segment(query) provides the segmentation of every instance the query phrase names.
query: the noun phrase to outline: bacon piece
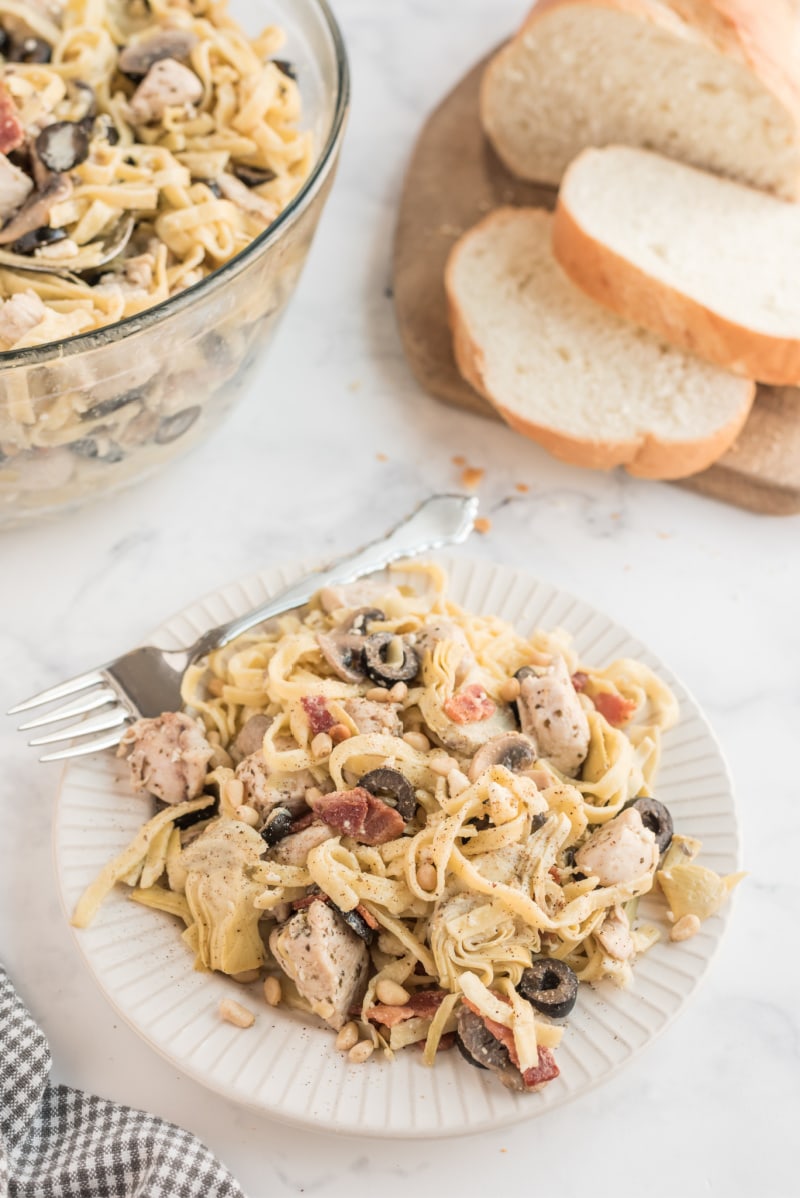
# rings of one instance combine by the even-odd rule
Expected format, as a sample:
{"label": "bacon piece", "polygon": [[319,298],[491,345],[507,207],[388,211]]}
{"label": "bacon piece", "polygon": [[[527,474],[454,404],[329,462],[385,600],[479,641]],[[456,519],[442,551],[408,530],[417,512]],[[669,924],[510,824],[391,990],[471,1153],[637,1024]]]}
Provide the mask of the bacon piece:
{"label": "bacon piece", "polygon": [[309,906],[316,901],[320,901],[330,903],[330,898],[322,893],[314,893],[316,894],[307,895],[292,901],[291,906],[293,910],[299,910]]}
{"label": "bacon piece", "polygon": [[22,145],[25,139],[25,134],[14,99],[5,84],[0,81],[0,152],[7,154]]}
{"label": "bacon piece", "polygon": [[334,725],[336,721],[327,708],[325,700],[322,696],[309,695],[301,697],[301,704],[308,719],[310,729],[313,735],[328,731]]}
{"label": "bacon piece", "polygon": [[355,909],[367,925],[369,927],[373,930],[377,930],[380,925],[378,921],[366,907],[362,904],[358,904]]}
{"label": "bacon piece", "polygon": [[298,817],[292,821],[290,832],[289,834],[293,834],[304,830],[311,826],[314,822],[320,822],[313,811],[309,811]]}
{"label": "bacon piece", "polygon": [[447,994],[445,990],[422,990],[410,995],[409,999],[407,1004],[395,1006],[380,1004],[368,1009],[366,1013],[366,1019],[372,1022],[379,1023],[390,1028],[413,1017],[432,1019]]}
{"label": "bacon piece", "polygon": [[[526,1089],[537,1088],[558,1076],[560,1072],[552,1053],[548,1048],[538,1045],[538,1064],[523,1072],[522,1076]],[[502,1043],[509,1053],[509,1058],[514,1066],[519,1070],[519,1060],[512,1030],[486,1016],[472,1003],[464,997],[464,1005],[481,1017],[489,1033]],[[498,995],[502,1001],[508,1001]]]}
{"label": "bacon piece", "polygon": [[488,696],[484,688],[479,684],[470,684],[443,703],[443,710],[450,720],[461,725],[479,722],[490,718],[496,710],[496,705]]}
{"label": "bacon piece", "polygon": [[557,884],[561,884],[561,876],[560,872],[557,867],[554,865],[550,867],[548,872]]}
{"label": "bacon piece", "polygon": [[602,691],[591,696],[594,706],[607,721],[613,726],[618,727],[627,722],[635,712],[637,705],[635,701],[627,699],[615,693]]}
{"label": "bacon piece", "polygon": [[589,681],[589,675],[582,671],[576,671],[571,677],[572,684],[576,692],[580,693],[584,691]]}
{"label": "bacon piece", "polygon": [[400,813],[362,787],[356,787],[348,791],[337,791],[314,798],[310,803],[313,809],[328,825],[363,844],[374,846],[395,839],[402,834],[405,824]]}

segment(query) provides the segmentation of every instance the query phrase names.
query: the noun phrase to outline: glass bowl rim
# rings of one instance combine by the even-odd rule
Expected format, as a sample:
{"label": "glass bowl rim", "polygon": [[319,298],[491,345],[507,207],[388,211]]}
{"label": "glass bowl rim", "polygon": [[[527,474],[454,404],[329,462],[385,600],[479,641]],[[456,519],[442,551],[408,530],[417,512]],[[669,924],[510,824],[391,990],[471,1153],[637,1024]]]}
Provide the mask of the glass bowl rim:
{"label": "glass bowl rim", "polygon": [[0,351],[0,371],[20,365],[44,365],[49,361],[96,349],[125,339],[163,321],[190,305],[206,291],[210,292],[238,274],[253,259],[279,239],[295,218],[313,199],[328,171],[341,140],[350,98],[350,73],[347,53],[342,32],[327,0],[309,0],[321,15],[332,42],[337,76],[335,103],[329,131],[324,144],[308,176],[297,193],[271,224],[235,256],[190,287],[142,311],[105,326],[57,340],[23,348]]}

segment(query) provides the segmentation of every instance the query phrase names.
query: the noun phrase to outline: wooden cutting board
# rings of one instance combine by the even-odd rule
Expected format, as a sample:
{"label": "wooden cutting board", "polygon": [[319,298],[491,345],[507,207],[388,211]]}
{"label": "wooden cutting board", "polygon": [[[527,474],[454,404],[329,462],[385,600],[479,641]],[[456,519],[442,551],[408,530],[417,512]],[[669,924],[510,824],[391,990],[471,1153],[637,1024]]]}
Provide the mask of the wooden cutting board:
{"label": "wooden cutting board", "polygon": [[[394,254],[394,300],[403,345],[413,373],[428,392],[445,403],[499,420],[491,406],[461,378],[455,366],[447,320],[443,275],[446,258],[455,239],[493,208],[504,204],[554,207],[556,190],[519,181],[504,168],[483,136],[478,117],[478,90],[487,56],[457,85],[430,116],[419,137],[405,179],[396,234]],[[735,446],[711,468],[678,484],[752,511],[768,514],[800,513],[800,389],[760,387],[751,416]]]}

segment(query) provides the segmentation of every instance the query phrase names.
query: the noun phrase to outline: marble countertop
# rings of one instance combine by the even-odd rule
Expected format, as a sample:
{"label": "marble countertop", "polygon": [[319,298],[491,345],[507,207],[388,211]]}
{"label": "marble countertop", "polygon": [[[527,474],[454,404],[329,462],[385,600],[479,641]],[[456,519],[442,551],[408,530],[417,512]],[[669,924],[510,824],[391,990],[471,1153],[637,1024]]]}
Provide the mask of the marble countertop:
{"label": "marble countertop", "polygon": [[2,835],[0,839],[0,956],[51,1041],[55,1078],[155,1112],[196,1131],[223,1158],[251,1198],[298,1194],[361,1197],[497,1191],[663,1197],[676,1193],[785,1198],[797,1193],[795,1145],[800,1104],[800,974],[796,951],[800,904],[796,876],[782,862],[797,861],[797,768],[800,689],[792,666],[800,660],[800,520],[756,517],[668,486],[570,469],[503,427],[443,408],[419,392],[403,361],[390,299],[391,238],[403,167],[422,119],[450,83],[522,16],[522,0],[392,0],[336,0],[352,57],[355,99],[340,174],[298,293],[269,358],[245,400],[211,441],[152,482],[63,519],[7,533],[0,542],[0,711],[22,696],[118,653],[188,601],[238,575],[288,558],[329,555],[379,533],[426,493],[458,485],[454,454],[487,471],[479,493],[492,530],[469,545],[473,554],[533,570],[613,614],[671,664],[706,709],[727,754],[736,784],[749,877],[738,893],[729,932],[701,993],[664,1035],[610,1083],[537,1121],[461,1141],[394,1143],[328,1137],[285,1128],[233,1107],[176,1072],[120,1023],[83,968],[56,896],[50,846],[50,819],[59,778],[57,767],[38,766],[9,719],[0,720]]}

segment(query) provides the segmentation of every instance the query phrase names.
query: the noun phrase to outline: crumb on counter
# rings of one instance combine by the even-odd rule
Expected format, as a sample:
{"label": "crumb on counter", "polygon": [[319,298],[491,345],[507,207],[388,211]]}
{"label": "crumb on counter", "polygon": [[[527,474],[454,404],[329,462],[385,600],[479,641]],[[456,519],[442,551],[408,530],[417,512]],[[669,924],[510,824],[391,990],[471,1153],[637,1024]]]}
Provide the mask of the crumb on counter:
{"label": "crumb on counter", "polygon": [[466,458],[462,455],[456,455],[451,458],[453,464],[457,466],[466,466]]}
{"label": "crumb on counter", "polygon": [[491,520],[485,517],[480,517],[474,520],[474,528],[476,532],[483,534],[487,533],[492,529]]}
{"label": "crumb on counter", "polygon": [[385,453],[379,452],[375,455],[377,461],[382,462],[388,462],[388,457]]}
{"label": "crumb on counter", "polygon": [[516,490],[521,493],[525,493],[529,492],[530,488],[528,484],[524,483],[518,483],[514,486]]}
{"label": "crumb on counter", "polygon": [[485,469],[472,466],[465,466],[461,473],[461,482],[464,487],[468,489],[473,489],[480,485],[484,478],[486,473]]}

